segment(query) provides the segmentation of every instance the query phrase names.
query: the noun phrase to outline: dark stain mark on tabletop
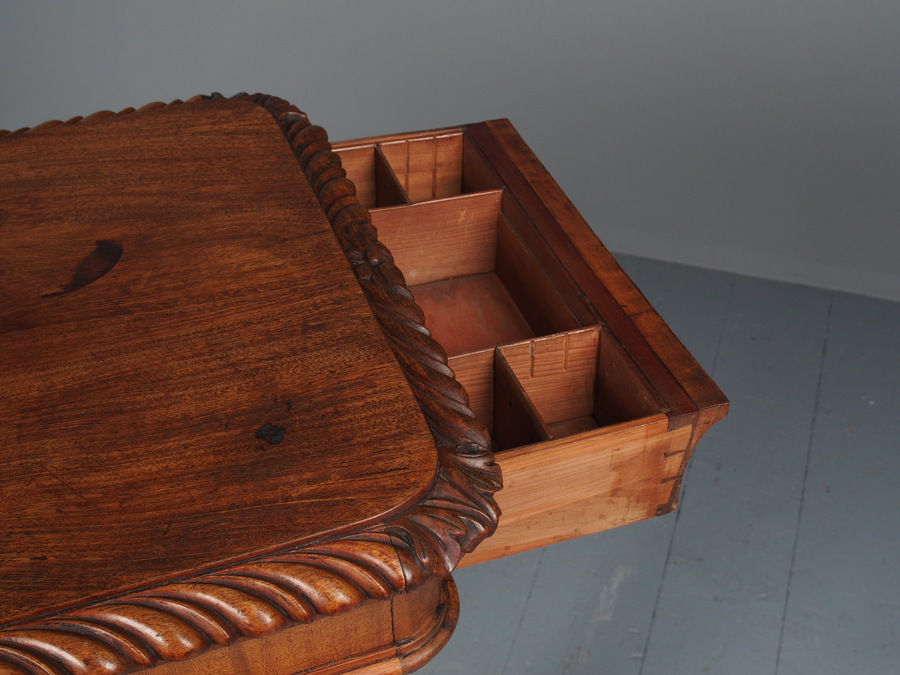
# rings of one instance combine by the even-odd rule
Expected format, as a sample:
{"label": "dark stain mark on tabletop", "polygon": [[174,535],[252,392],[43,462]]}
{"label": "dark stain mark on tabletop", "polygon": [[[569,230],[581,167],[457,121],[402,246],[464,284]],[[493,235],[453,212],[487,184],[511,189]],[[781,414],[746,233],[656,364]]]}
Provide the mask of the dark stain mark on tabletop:
{"label": "dark stain mark on tabletop", "polygon": [[115,266],[122,256],[123,248],[120,242],[113,240],[98,240],[95,244],[95,249],[81,260],[73,270],[71,281],[59,291],[43,294],[41,298],[49,298],[63,295],[78,290],[101,278]]}
{"label": "dark stain mark on tabletop", "polygon": [[271,445],[278,445],[284,438],[286,430],[284,427],[278,426],[271,424],[266,424],[256,431],[256,438],[266,440]]}

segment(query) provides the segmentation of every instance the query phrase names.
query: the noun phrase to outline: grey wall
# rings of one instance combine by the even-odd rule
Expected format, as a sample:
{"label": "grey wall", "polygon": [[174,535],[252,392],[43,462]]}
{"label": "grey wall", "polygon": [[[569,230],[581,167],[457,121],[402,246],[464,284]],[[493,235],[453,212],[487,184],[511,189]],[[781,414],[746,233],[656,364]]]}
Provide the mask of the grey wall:
{"label": "grey wall", "polygon": [[208,92],[265,91],[292,100],[338,139],[439,126],[509,116],[610,248],[617,251],[900,299],[900,62],[900,2],[816,0],[742,2],[714,0],[571,2],[320,2],[103,2],[3,2],[0,6],[0,128],[30,126],[42,121]]}

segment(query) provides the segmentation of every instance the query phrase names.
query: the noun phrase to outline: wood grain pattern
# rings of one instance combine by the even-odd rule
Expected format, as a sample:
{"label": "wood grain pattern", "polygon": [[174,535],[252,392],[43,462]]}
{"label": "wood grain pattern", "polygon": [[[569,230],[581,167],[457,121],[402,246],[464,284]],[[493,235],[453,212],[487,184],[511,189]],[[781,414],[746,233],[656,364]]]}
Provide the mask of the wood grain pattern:
{"label": "wood grain pattern", "polygon": [[504,471],[504,487],[497,497],[504,514],[502,523],[495,534],[461,562],[461,566],[467,566],[658,516],[658,504],[666,502],[671,491],[671,481],[678,475],[682,457],[691,439],[691,427],[682,427],[674,432],[667,432],[667,419],[662,413],[642,419],[500,452],[497,457]]}
{"label": "wood grain pattern", "polygon": [[497,252],[497,224],[502,193],[497,190],[466,195],[451,199],[436,200],[410,205],[376,209],[371,212],[372,222],[379,233],[379,237],[391,251],[409,286],[457,277],[494,271]]}
{"label": "wood grain pattern", "polygon": [[600,345],[600,327],[595,326],[573,331],[547,336],[500,348],[501,353],[547,424],[574,418],[592,415],[595,408],[595,393]]}
{"label": "wood grain pattern", "polygon": [[546,441],[552,436],[543,418],[525,389],[522,382],[513,371],[501,350],[496,349],[494,359],[493,416],[492,434],[498,449],[513,448]]}
{"label": "wood grain pattern", "polygon": [[380,150],[391,164],[400,183],[411,202],[417,202],[437,199],[461,193],[462,148],[463,144],[462,134],[457,130],[443,133],[406,139],[394,139],[379,145]]}
{"label": "wood grain pattern", "polygon": [[[151,584],[164,578],[341,531],[350,523],[374,521],[416,499],[432,481],[438,465],[431,436],[321,210],[278,126],[265,110],[246,102],[226,101],[210,106],[178,106],[56,129],[3,142],[3,237],[0,290],[7,309],[1,316],[0,433],[6,451],[0,494],[8,506],[27,483],[29,502],[4,529],[12,539],[0,561],[0,619],[5,620],[44,613],[89,597]],[[209,166],[209,129],[229,128],[229,142]],[[120,242],[115,258],[105,259],[96,240]],[[387,487],[372,485],[376,475],[392,475]],[[247,194],[261,195],[254,209],[247,206]]]}
{"label": "wood grain pattern", "polygon": [[[203,574],[189,570],[184,578],[125,592],[110,600],[98,598],[46,617],[38,617],[0,629],[0,662],[3,672],[125,672],[166,661],[181,660],[246,637],[258,637],[324,616],[330,616],[445,576],[464,554],[495,528],[498,514],[491,494],[500,486],[499,472],[490,455],[488,437],[468,408],[465,394],[448,369],[445,355],[422,326],[422,318],[388,252],[377,240],[366,211],[359,205],[324,132],[292,106],[274,97],[240,95],[231,100],[215,95],[172,106],[154,104],[141,110],[98,114],[81,122],[49,123],[30,132],[0,133],[0,142],[31,146],[41,134],[59,127],[81,131],[93,123],[142,120],[148,112],[165,113],[177,107],[220,115],[222,130],[228,127],[236,108],[258,110],[275,119],[315,195],[324,232],[333,231],[413,393],[439,451],[431,482],[415,489],[419,495],[406,509],[395,509],[347,533],[315,543],[278,548]],[[74,256],[70,279],[46,284],[39,295],[77,298],[77,289],[116,273],[119,240],[109,236]],[[264,422],[254,428],[254,444],[280,445],[285,433],[277,421]],[[27,321],[27,312],[12,312],[18,322]],[[384,427],[376,424],[372,432],[384,433]],[[131,248],[126,240],[123,257]]]}
{"label": "wood grain pattern", "polygon": [[534,332],[511,297],[499,277],[494,272],[431,282],[410,288],[424,312],[429,328],[450,355],[455,356],[532,337]]}
{"label": "wood grain pattern", "polygon": [[[98,667],[84,658],[108,659],[114,672],[167,659],[178,660],[205,652],[208,664],[222,657],[214,647],[241,643],[244,636],[280,643],[279,631],[298,631],[308,622],[360,613],[372,627],[357,643],[359,657],[335,667],[377,672],[416,667],[421,661],[372,646],[385,640],[386,602],[406,629],[426,621],[424,605],[402,608],[396,601],[442,577],[497,526],[498,509],[492,495],[500,483],[487,436],[447,363],[445,347],[473,395],[473,407],[501,442],[500,461],[509,478],[502,525],[468,562],[477,562],[665,513],[675,508],[687,460],[703,432],[726,413],[728,402],[628,279],[508,122],[503,120],[438,131],[396,135],[341,144],[346,170],[332,151],[325,132],[280,98],[241,95],[230,101],[217,96],[192,100],[190,106],[246,105],[275,119],[312,190],[326,225],[301,236],[310,242],[334,234],[378,325],[439,449],[432,482],[420,487],[413,504],[404,498],[365,523],[311,542],[295,541],[203,573],[127,591],[114,601],[102,601],[0,633],[0,660],[46,671]],[[52,241],[46,249],[66,262],[63,273],[17,292],[66,301],[115,277],[129,261],[130,243],[113,233],[87,237],[73,250]],[[443,346],[433,339],[391,253],[376,236],[371,215],[359,202],[371,206],[409,276]],[[279,445],[296,434],[275,419],[254,426],[256,443]],[[370,426],[375,437],[385,432],[375,415]],[[322,321],[340,312],[332,305],[324,308]],[[97,648],[76,647],[87,636]],[[347,171],[358,181],[359,193],[346,178]],[[98,122],[117,118],[105,113],[93,118]],[[410,477],[408,490],[422,483]]]}

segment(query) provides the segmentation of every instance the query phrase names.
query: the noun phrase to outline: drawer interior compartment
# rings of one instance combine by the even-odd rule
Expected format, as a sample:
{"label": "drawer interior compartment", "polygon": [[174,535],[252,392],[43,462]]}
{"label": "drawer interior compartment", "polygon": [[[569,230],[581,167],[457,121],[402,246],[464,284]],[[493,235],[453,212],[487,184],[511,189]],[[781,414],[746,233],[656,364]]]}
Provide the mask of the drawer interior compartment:
{"label": "drawer interior compartment", "polygon": [[[405,202],[372,206],[369,211],[380,240],[388,247],[425,317],[425,325],[448,354],[450,364],[470,396],[475,414],[490,429],[495,448],[502,451],[590,432],[611,425],[660,413],[663,407],[652,388],[598,316],[585,308],[581,294],[573,289],[567,272],[536,230],[527,213],[491,171],[481,154],[460,134],[436,134],[337,149],[343,153],[367,150],[395,176],[398,191],[408,198]],[[415,163],[423,175],[440,174],[442,179],[433,179],[432,186],[444,184],[451,195],[433,197],[435,190],[408,193],[406,184],[417,184],[407,169]],[[408,159],[420,150],[434,161]],[[450,161],[451,149],[459,154],[459,161]]]}
{"label": "drawer interior compartment", "polygon": [[492,190],[410,205],[371,209],[371,217],[380,238],[391,251],[426,319],[426,325],[450,357],[538,336],[581,327],[557,288],[516,235],[503,211],[504,191]]}
{"label": "drawer interior compartment", "polygon": [[394,137],[376,142],[370,141],[347,142],[334,145],[349,179],[355,184],[359,201],[364,207],[371,208],[416,203],[495,188],[500,185],[477,153],[472,152],[461,129],[433,133],[416,134]]}
{"label": "drawer interior compartment", "polygon": [[472,410],[490,431],[505,485],[496,497],[503,514],[497,532],[461,561],[464,566],[671,512],[677,504],[681,481],[691,451],[704,432],[727,412],[727,400],[651,308],[506,119],[498,120],[455,128],[380,137],[334,144],[350,179],[424,314],[426,326],[446,351],[450,367],[468,393]]}
{"label": "drawer interior compartment", "polygon": [[406,193],[383,154],[375,145],[360,145],[337,151],[347,176],[355,185],[357,198],[362,205],[368,208],[410,203]]}
{"label": "drawer interior compartment", "polygon": [[597,325],[451,357],[448,362],[469,394],[471,406],[476,415],[489,429],[497,451],[589,433],[597,429],[658,414],[661,409],[640,373],[624,355],[621,348],[604,327]]}

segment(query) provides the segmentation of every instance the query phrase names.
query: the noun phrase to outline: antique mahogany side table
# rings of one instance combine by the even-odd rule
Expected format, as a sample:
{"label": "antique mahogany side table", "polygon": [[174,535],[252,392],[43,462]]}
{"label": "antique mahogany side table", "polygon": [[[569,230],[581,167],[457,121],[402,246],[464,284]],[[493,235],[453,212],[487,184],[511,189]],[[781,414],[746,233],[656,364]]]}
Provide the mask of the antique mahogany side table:
{"label": "antique mahogany side table", "polygon": [[123,673],[152,668],[161,673],[411,673],[446,643],[458,615],[452,568],[666,513],[675,508],[686,461],[703,432],[727,412],[726,399],[635,288],[506,121],[331,144],[294,106],[274,97],[241,95],[229,99],[212,95],[0,134],[0,673]]}

